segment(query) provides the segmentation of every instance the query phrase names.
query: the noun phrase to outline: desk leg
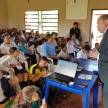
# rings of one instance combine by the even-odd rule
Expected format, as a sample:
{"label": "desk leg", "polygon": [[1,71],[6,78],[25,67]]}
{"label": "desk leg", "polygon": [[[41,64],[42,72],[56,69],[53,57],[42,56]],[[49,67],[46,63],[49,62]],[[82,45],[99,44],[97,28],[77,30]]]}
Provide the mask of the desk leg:
{"label": "desk leg", "polygon": [[89,104],[90,96],[90,91],[88,90],[84,90],[82,93],[82,108],[89,108]]}
{"label": "desk leg", "polygon": [[50,85],[49,86],[48,81],[46,81],[46,85],[45,96],[45,100],[46,104],[48,100],[49,89]]}
{"label": "desk leg", "polygon": [[97,81],[94,87],[93,94],[93,107],[98,108],[98,83]]}

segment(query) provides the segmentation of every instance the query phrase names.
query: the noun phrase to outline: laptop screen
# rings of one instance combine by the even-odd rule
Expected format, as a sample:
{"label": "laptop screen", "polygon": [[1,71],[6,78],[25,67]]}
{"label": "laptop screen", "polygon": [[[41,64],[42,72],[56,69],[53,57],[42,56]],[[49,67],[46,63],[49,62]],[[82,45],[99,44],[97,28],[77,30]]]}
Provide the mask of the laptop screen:
{"label": "laptop screen", "polygon": [[74,63],[61,60],[58,60],[57,66],[55,72],[61,74],[74,78],[75,78],[77,68],[78,64]]}

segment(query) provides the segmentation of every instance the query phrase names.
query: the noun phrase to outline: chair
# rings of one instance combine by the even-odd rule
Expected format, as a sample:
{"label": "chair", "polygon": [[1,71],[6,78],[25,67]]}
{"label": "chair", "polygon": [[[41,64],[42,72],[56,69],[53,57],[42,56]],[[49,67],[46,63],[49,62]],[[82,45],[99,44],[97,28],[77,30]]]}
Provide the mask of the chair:
{"label": "chair", "polygon": [[38,64],[40,60],[40,56],[36,51],[36,49],[34,49],[34,52],[36,56],[36,60]]}
{"label": "chair", "polygon": [[47,65],[49,73],[50,72],[55,72],[56,66],[58,65],[54,65],[53,60],[54,59],[48,58],[47,58],[49,61]]}
{"label": "chair", "polygon": [[37,47],[37,51],[40,55],[42,57],[43,56],[42,45],[41,45]]}
{"label": "chair", "polygon": [[[47,58],[49,61],[48,66],[47,64],[48,68],[48,71],[51,72],[55,72],[56,65],[54,65],[53,59],[47,57]],[[40,55],[42,57],[43,56],[42,45],[41,45],[37,47],[37,51]]]}
{"label": "chair", "polygon": [[29,72],[30,71],[28,66],[28,62],[26,60],[25,63],[25,69]]}

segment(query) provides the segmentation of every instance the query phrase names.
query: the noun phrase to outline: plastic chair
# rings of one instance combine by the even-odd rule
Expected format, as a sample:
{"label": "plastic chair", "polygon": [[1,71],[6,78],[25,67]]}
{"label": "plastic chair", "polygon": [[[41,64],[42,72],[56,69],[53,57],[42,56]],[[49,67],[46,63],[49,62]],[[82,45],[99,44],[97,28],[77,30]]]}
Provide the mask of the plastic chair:
{"label": "plastic chair", "polygon": [[48,71],[51,72],[55,72],[56,66],[58,65],[54,65],[53,61],[54,60],[50,58],[46,58],[49,60],[47,67],[48,65]]}
{"label": "plastic chair", "polygon": [[37,51],[40,55],[42,57],[43,56],[42,45],[41,45],[37,47]]}
{"label": "plastic chair", "polygon": [[34,49],[34,52],[36,56],[36,60],[38,64],[40,60],[40,56],[36,51],[36,49]]}
{"label": "plastic chair", "polygon": [[30,71],[28,66],[28,62],[26,60],[25,63],[25,69],[29,72]]}

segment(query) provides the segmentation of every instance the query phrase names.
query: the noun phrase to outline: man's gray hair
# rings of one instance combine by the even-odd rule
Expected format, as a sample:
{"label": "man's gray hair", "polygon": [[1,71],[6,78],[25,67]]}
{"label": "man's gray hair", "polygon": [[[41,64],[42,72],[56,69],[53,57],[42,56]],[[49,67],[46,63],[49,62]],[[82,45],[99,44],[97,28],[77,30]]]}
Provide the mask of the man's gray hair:
{"label": "man's gray hair", "polygon": [[103,21],[108,20],[108,14],[104,14],[99,17],[103,20]]}

